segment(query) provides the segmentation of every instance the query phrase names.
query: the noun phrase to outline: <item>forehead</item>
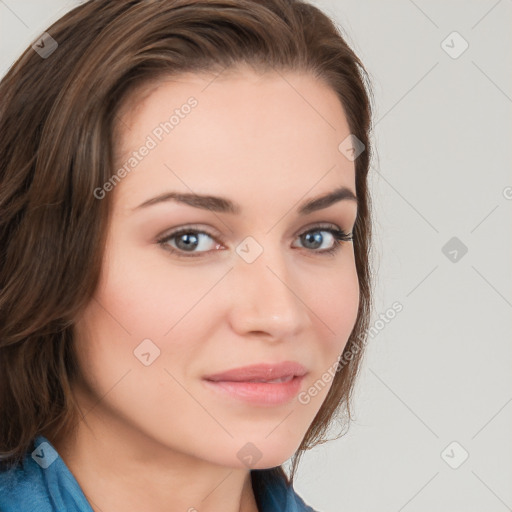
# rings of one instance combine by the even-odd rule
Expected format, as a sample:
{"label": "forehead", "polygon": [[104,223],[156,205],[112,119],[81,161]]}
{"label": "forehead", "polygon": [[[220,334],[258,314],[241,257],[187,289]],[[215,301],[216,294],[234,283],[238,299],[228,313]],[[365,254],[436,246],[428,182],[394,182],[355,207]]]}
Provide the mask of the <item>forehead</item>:
{"label": "forehead", "polygon": [[186,74],[161,79],[142,88],[125,101],[120,112],[116,143],[116,168],[126,165],[131,155],[145,145],[153,148],[131,168],[128,176],[116,187],[116,194],[128,199],[131,204],[162,192],[164,187],[189,192],[227,195],[231,191],[243,202],[244,190],[248,199],[262,187],[294,193],[301,197],[318,182],[323,181],[312,191],[313,195],[341,184],[354,188],[354,162],[349,161],[337,148],[350,132],[343,106],[333,89],[309,74],[294,72],[273,72],[258,73],[245,67],[214,74]]}

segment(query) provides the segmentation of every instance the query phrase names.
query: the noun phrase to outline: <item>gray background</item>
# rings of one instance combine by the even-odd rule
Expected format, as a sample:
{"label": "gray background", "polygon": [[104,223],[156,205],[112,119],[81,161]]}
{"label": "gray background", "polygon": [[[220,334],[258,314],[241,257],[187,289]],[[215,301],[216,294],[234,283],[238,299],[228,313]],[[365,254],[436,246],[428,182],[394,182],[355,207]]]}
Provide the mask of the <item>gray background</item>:
{"label": "gray background", "polygon": [[[378,334],[370,338],[355,398],[355,419],[346,436],[318,447],[304,456],[295,486],[298,493],[319,511],[412,512],[435,511],[494,512],[512,510],[512,459],[511,312],[512,308],[511,243],[512,176],[510,172],[512,132],[512,0],[450,1],[317,0],[312,2],[334,19],[371,74],[375,91],[374,141],[376,153],[373,161],[371,185],[374,202],[377,281],[374,320]],[[20,53],[54,21],[79,2],[59,0],[0,0],[0,74],[4,74]],[[397,300],[404,309],[383,327],[375,322]],[[469,47],[459,55],[465,40]]]}

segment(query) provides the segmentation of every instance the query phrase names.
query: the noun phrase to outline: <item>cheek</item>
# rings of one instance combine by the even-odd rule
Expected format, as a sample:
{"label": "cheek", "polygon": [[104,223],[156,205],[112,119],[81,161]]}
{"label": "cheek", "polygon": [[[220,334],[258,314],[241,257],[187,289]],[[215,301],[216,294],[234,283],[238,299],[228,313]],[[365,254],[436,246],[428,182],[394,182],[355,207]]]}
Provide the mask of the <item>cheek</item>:
{"label": "cheek", "polygon": [[[172,418],[171,411],[181,410],[185,413],[190,405],[190,398],[170,375],[174,376],[183,383],[187,368],[198,352],[200,338],[189,323],[179,321],[186,313],[186,304],[193,301],[179,291],[188,283],[170,279],[164,279],[153,268],[125,259],[119,265],[111,263],[93,300],[89,304],[76,327],[77,339],[77,351],[81,367],[94,402],[108,394],[108,399],[101,399],[101,403],[108,409],[122,415],[128,422],[137,423],[142,428],[155,428],[159,424],[169,424]],[[182,323],[188,328],[187,336],[183,336]],[[177,277],[184,274],[178,269],[175,273]],[[163,281],[173,284],[165,287]],[[162,399],[166,406],[162,408]],[[176,329],[171,329],[178,322]]]}
{"label": "cheek", "polygon": [[133,339],[162,338],[185,317],[194,313],[194,308],[227,270],[225,265],[217,270],[204,266],[188,266],[184,263],[168,260],[165,251],[155,245],[154,248],[131,246],[129,250],[121,251],[121,245],[113,245],[109,260],[108,269],[97,296],[106,311],[112,315],[123,328],[118,333],[126,335],[128,331]]}
{"label": "cheek", "polygon": [[359,305],[359,283],[356,269],[350,254],[343,265],[338,265],[336,269],[329,267],[318,268],[317,270],[299,274],[304,278],[296,279],[292,287],[304,309],[304,314],[308,316],[308,332],[304,332],[294,341],[303,342],[296,345],[305,347],[310,371],[304,380],[300,391],[293,404],[293,423],[283,422],[280,426],[280,433],[274,438],[264,438],[267,444],[275,442],[274,451],[279,454],[279,444],[285,447],[288,440],[301,439],[324,403],[336,376],[337,362],[345,347],[356,322]]}
{"label": "cheek", "polygon": [[347,344],[348,340],[356,322],[359,306],[360,293],[359,282],[355,265],[353,261],[336,272],[332,272],[329,276],[323,275],[310,282],[310,291],[315,281],[317,287],[322,284],[322,291],[316,294],[309,294],[310,302],[305,301],[312,310],[311,317],[314,322],[316,332],[317,350],[315,355],[318,363],[314,366],[315,370],[310,374],[305,386],[306,391],[300,396],[298,400],[302,407],[309,410],[309,414],[316,414],[332,386],[338,360]]}
{"label": "cheek", "polygon": [[336,269],[332,268],[327,271],[313,273],[304,284],[303,291],[304,301],[311,310],[310,316],[317,327],[318,339],[324,340],[324,354],[329,356],[329,360],[340,354],[347,342],[356,320],[358,312],[360,295],[359,282],[353,255],[349,255]]}
{"label": "cheek", "polygon": [[[218,297],[214,288],[228,269],[225,265],[217,268],[205,267],[186,268],[179,264],[167,262],[164,255],[133,247],[124,251],[121,244],[111,243],[99,286],[77,327],[81,335],[77,341],[83,365],[89,375],[106,391],[130,368],[130,379],[144,371],[144,387],[168,384],[169,376],[163,371],[168,368],[177,376],[187,374],[191,361],[200,356],[202,343],[210,327],[205,323],[209,317],[214,323]],[[140,361],[147,352],[146,360],[153,361],[148,368]],[[158,371],[161,375],[155,380]]]}
{"label": "cheek", "polygon": [[359,283],[355,265],[349,267],[338,272],[333,272],[330,279],[324,279],[323,305],[328,314],[333,317],[335,324],[344,324],[348,320],[356,315],[359,301]]}

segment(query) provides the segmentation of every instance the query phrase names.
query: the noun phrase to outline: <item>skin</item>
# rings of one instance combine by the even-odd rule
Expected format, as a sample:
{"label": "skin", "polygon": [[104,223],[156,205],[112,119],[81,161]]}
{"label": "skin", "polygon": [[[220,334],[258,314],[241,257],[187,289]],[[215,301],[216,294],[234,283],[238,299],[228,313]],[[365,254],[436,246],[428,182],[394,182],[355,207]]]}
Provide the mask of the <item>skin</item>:
{"label": "skin", "polygon": [[[310,75],[295,72],[258,74],[243,66],[217,76],[189,74],[159,82],[120,111],[118,165],[144,143],[148,134],[193,95],[199,103],[114,189],[112,214],[99,289],[76,326],[78,355],[85,380],[75,383],[74,391],[85,416],[75,435],[52,441],[81,486],[95,512],[150,510],[154,512],[189,511],[258,512],[247,467],[236,454],[249,441],[257,447],[262,456],[250,469],[270,468],[282,464],[294,454],[328,393],[332,379],[305,405],[294,399],[284,405],[260,406],[217,394],[205,387],[201,377],[245,365],[291,360],[302,363],[308,371],[300,390],[306,390],[328,370],[341,354],[356,321],[359,291],[352,241],[342,242],[334,256],[319,254],[336,243],[333,237],[322,229],[323,241],[319,248],[311,248],[299,235],[321,224],[333,224],[350,235],[356,218],[357,203],[346,199],[301,218],[295,211],[298,204],[344,185],[355,193],[355,165],[337,149],[350,132],[344,110],[334,91]],[[136,206],[166,191],[192,192],[225,197],[240,204],[241,215],[214,212],[167,201],[133,211]],[[189,224],[216,237],[203,236],[195,251],[200,257],[178,258],[156,241],[164,235]],[[234,250],[249,235],[261,245],[263,253],[249,265]],[[134,350],[147,337],[160,349],[160,355],[147,367],[134,356]],[[166,243],[177,249],[180,237]]]}

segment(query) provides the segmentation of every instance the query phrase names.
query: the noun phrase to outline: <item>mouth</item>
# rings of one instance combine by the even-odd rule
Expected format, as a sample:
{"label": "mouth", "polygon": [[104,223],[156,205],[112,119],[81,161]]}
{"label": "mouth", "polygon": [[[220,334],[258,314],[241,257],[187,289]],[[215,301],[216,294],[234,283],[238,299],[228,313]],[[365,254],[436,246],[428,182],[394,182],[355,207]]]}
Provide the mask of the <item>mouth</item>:
{"label": "mouth", "polygon": [[204,385],[209,389],[219,394],[223,397],[244,401],[255,405],[268,406],[275,406],[284,404],[289,402],[298,394],[307,371],[305,367],[295,362],[285,362],[277,364],[263,364],[244,367],[231,370],[203,378]]}
{"label": "mouth", "polygon": [[268,364],[268,363],[240,367],[204,377],[204,379],[215,382],[221,381],[242,382],[280,382],[297,377],[303,377],[307,372],[306,368],[298,362],[290,361],[284,361],[286,362]]}

